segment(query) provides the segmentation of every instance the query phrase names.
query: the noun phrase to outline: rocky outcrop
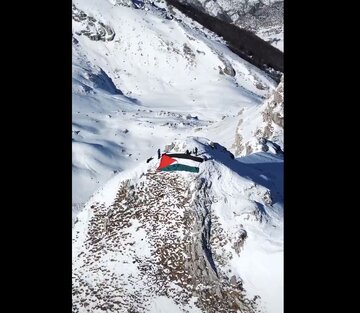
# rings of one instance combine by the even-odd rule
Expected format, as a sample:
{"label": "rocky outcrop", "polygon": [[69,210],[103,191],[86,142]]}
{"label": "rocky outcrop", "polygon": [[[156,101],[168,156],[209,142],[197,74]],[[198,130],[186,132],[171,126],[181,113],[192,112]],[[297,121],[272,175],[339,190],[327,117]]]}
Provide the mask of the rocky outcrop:
{"label": "rocky outcrop", "polygon": [[[284,119],[283,115],[284,103],[284,85],[283,76],[280,83],[267,102],[267,104],[266,108],[263,113],[263,118],[265,122],[267,122],[269,128],[270,128],[272,123],[273,123],[277,125],[282,128],[284,127]],[[268,134],[265,138],[269,138],[272,134]]]}
{"label": "rocky outcrop", "polygon": [[[112,200],[106,200],[106,204],[97,198],[92,199],[74,222],[73,237],[73,312],[134,312],[138,313],[153,312],[152,305],[160,298],[169,300],[179,312],[198,313],[258,313],[261,305],[259,295],[248,295],[242,276],[240,261],[249,242],[254,244],[254,238],[273,221],[271,216],[273,202],[270,190],[244,177],[251,174],[237,161],[232,159],[225,147],[205,139],[190,139],[186,141],[175,141],[166,148],[172,152],[196,147],[200,155],[206,159],[199,174],[156,171],[156,160],[151,160],[128,178],[123,177],[111,185]],[[98,191],[108,198],[109,189]],[[238,176],[241,171],[245,176]]]}
{"label": "rocky outcrop", "polygon": [[115,33],[113,29],[109,26],[91,16],[89,16],[83,11],[79,9],[73,4],[72,7],[72,15],[73,21],[79,23],[82,29],[76,31],[75,33],[80,36],[81,35],[87,36],[90,39],[96,41],[111,41],[115,38]]}
{"label": "rocky outcrop", "polygon": [[245,123],[243,117],[244,111],[239,113],[239,117],[240,117],[235,136],[235,140],[232,147],[235,151],[235,155],[239,156],[251,154],[251,153],[261,151],[270,151],[276,154],[279,153],[283,153],[284,146],[283,145],[284,110],[284,79],[282,75],[280,83],[270,96],[265,100],[263,104],[252,112],[246,111],[252,115],[252,119],[248,119]]}
{"label": "rocky outcrop", "polygon": [[[179,305],[193,304],[203,312],[219,313],[256,312],[256,300],[248,300],[240,278],[233,275],[229,278],[226,272],[221,269],[221,264],[226,264],[229,252],[222,255],[217,254],[216,250],[220,244],[230,240],[221,229],[221,224],[215,222],[216,216],[211,210],[211,184],[203,180],[196,181],[191,188],[181,175],[148,171],[142,176],[142,181],[134,184],[129,180],[122,182],[114,203],[109,207],[96,203],[91,208],[93,216],[89,221],[84,248],[76,257],[76,263],[73,270],[73,312],[80,312],[85,309],[92,311],[97,310],[106,310],[110,312],[125,311],[146,312],[153,296],[166,296]],[[235,250],[237,254],[246,236],[244,231],[234,240]],[[147,243],[150,252],[144,255],[135,249],[142,241]],[[134,276],[129,268],[135,269],[139,276]]]}

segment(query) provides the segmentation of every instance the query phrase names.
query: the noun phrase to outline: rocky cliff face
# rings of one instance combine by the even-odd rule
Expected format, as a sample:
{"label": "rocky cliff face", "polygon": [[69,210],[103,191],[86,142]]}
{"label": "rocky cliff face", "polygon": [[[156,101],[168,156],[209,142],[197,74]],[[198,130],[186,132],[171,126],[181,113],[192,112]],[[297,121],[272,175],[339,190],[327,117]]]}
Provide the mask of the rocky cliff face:
{"label": "rocky cliff face", "polygon": [[[282,76],[280,83],[267,100],[258,108],[240,111],[239,116],[240,117],[233,146],[235,150],[235,155],[247,155],[254,152],[265,151],[269,151],[275,153],[283,153],[283,137],[284,115],[284,80]],[[254,120],[258,120],[258,122],[254,124]]]}

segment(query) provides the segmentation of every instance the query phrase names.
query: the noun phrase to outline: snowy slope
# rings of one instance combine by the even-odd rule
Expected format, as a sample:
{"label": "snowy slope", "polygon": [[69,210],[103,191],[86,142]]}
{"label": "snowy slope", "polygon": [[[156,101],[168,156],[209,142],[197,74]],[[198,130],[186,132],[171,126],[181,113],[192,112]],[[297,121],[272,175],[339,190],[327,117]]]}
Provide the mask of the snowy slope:
{"label": "snowy slope", "polygon": [[146,10],[120,5],[113,5],[111,1],[103,0],[75,0],[73,12],[73,198],[74,210],[87,201],[90,195],[117,172],[133,167],[153,154],[156,149],[170,141],[181,136],[187,136],[216,125],[223,115],[236,116],[242,108],[260,105],[275,87],[275,83],[262,72],[230,51],[221,39],[184,16],[180,20],[168,18],[168,12],[159,5],[147,5]]}
{"label": "snowy slope", "polygon": [[284,83],[283,76],[280,83],[277,87],[260,105],[250,106],[241,108],[237,114],[232,114],[224,113],[219,121],[206,127],[197,128],[196,135],[210,138],[215,141],[221,142],[225,146],[233,153],[237,156],[244,156],[256,152],[266,151],[275,154],[282,154],[284,151],[284,131],[283,127],[284,121]]}
{"label": "snowy slope", "polygon": [[180,152],[197,147],[200,155],[208,160],[200,164],[200,174],[181,172],[155,172],[158,162],[156,157],[148,163],[142,162],[137,168],[117,174],[102,188],[94,194],[78,217],[73,229],[73,312],[99,312],[106,310],[113,312],[239,312],[282,312],[283,208],[282,183],[282,157],[262,152],[234,160],[225,148],[204,138],[190,137],[183,140],[174,141],[172,152]]}

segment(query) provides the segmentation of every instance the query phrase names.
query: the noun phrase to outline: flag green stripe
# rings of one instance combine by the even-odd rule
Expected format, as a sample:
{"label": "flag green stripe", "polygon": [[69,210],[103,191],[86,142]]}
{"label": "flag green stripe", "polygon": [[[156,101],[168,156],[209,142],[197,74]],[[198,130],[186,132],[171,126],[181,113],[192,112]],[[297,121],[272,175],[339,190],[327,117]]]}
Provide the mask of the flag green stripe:
{"label": "flag green stripe", "polygon": [[198,167],[194,167],[182,164],[173,164],[159,170],[164,171],[185,171],[198,173],[199,172],[199,168]]}

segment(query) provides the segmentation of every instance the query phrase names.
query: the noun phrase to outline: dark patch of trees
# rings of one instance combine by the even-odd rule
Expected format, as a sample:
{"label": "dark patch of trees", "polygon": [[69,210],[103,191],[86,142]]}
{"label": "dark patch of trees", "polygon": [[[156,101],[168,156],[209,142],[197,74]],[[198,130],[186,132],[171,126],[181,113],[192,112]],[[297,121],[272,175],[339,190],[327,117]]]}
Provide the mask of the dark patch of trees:
{"label": "dark patch of trees", "polygon": [[205,27],[222,37],[226,40],[230,49],[235,53],[245,60],[269,74],[273,79],[279,82],[283,71],[283,52],[274,47],[269,43],[263,40],[251,32],[224,21],[218,19],[202,12],[195,8],[185,4],[180,3],[176,0],[166,0],[168,4],[173,6],[189,17],[198,22]]}

